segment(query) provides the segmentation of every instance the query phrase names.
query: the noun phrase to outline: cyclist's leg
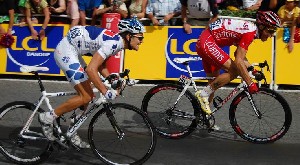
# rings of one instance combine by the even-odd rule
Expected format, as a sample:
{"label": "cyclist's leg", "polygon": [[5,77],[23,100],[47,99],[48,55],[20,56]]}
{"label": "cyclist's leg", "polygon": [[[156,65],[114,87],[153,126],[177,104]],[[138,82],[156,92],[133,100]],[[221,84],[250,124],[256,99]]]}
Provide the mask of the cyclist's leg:
{"label": "cyclist's leg", "polygon": [[55,137],[53,135],[53,123],[54,119],[63,114],[79,107],[88,103],[93,97],[93,92],[87,75],[84,70],[80,60],[79,59],[76,51],[74,47],[68,43],[67,38],[64,38],[58,45],[55,51],[54,56],[57,64],[60,68],[65,74],[69,82],[74,85],[74,89],[76,90],[78,94],[60,105],[52,112],[40,113],[40,120],[43,125],[43,131],[46,137],[50,140],[55,140]]}
{"label": "cyclist's leg", "polygon": [[[201,36],[200,36],[196,45],[197,54],[202,58],[203,67],[205,71],[208,76],[215,76],[219,77],[219,71],[227,60],[230,59],[229,55],[222,50],[216,43],[209,30],[206,30],[202,32]],[[196,93],[196,95],[198,98],[202,108],[204,112],[208,113],[206,114],[211,114],[211,112],[209,104],[209,97],[213,96],[214,95],[210,96],[216,89],[212,88],[214,87],[210,85],[206,86],[203,90]],[[215,80],[211,81],[214,82]]]}

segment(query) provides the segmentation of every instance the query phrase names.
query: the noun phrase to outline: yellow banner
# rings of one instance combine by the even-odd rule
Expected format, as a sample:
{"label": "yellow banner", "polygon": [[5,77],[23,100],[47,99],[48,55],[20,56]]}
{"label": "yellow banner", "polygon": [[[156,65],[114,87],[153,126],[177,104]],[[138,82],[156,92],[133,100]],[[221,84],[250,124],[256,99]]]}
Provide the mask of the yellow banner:
{"label": "yellow banner", "polygon": [[[145,80],[177,80],[180,74],[186,74],[185,68],[173,62],[175,58],[183,58],[187,57],[196,58],[200,58],[195,51],[195,45],[197,40],[203,29],[203,27],[192,27],[192,34],[185,34],[182,27],[154,26],[147,26],[144,40],[140,47],[140,51],[125,50],[124,67],[131,70],[130,74],[131,78]],[[276,45],[275,84],[289,84],[300,85],[300,79],[290,70],[297,70],[300,61],[300,57],[296,53],[300,51],[299,43],[294,43],[294,49],[292,53],[288,53],[286,45],[282,40],[283,31],[281,28],[277,34]],[[16,53],[12,55],[16,58],[23,50],[29,56],[38,50],[45,52],[53,53],[55,47],[52,42],[59,42],[61,37],[65,35],[69,29],[69,25],[49,25],[50,29],[55,26],[54,31],[57,30],[63,34],[51,34],[48,39],[36,46],[36,43],[31,43],[30,38],[30,34],[27,36],[16,36],[17,43],[14,44],[10,52]],[[273,43],[271,38],[264,43],[257,38],[250,46],[247,55],[248,60],[252,63],[262,62],[266,59],[272,70],[273,63],[272,58]],[[0,51],[0,74],[20,74],[20,72],[14,70],[10,63],[6,49],[2,48]],[[193,63],[192,70],[201,76],[204,74],[201,61]],[[44,75],[59,76],[64,76],[62,72],[57,69]],[[235,46],[232,46],[224,51],[229,53],[231,58],[234,58]],[[271,74],[265,70],[267,81],[269,84],[271,81]],[[84,57],[87,63],[90,61],[91,57]],[[6,30],[7,28],[7,24],[1,24]],[[51,66],[55,66],[55,64],[52,60]],[[241,80],[236,80],[233,82],[238,82]],[[61,31],[59,27],[63,28]]]}

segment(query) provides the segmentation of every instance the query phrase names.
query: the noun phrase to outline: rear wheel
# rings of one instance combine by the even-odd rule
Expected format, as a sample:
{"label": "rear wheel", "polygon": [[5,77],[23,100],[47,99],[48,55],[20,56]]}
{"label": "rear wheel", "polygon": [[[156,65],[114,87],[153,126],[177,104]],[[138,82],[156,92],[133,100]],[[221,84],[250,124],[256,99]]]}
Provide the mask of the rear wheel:
{"label": "rear wheel", "polygon": [[[11,161],[15,163],[22,164],[33,164],[41,162],[46,160],[50,155],[53,150],[49,142],[43,135],[40,123],[39,123],[37,114],[35,115],[31,124],[28,132],[24,132],[23,136],[24,135],[32,137],[40,137],[39,140],[34,139],[24,138],[20,136],[20,132],[29,118],[36,106],[31,103],[23,101],[18,101],[16,102],[8,103],[0,109],[0,132],[1,130],[0,139],[0,150],[3,155]],[[40,109],[38,110],[41,112],[44,110]]]}
{"label": "rear wheel", "polygon": [[251,142],[260,144],[273,142],[283,137],[289,129],[292,119],[292,115],[291,110],[287,102],[281,95],[274,91],[270,89],[266,88],[261,88],[257,94],[252,94],[253,100],[257,108],[261,114],[261,118],[258,118],[248,100],[246,93],[242,92],[235,97],[232,102],[230,108],[229,113],[229,117],[232,127],[236,133],[244,139]]}
{"label": "rear wheel", "polygon": [[[142,103],[142,110],[147,113],[153,124],[156,128],[156,131],[162,136],[166,138],[176,139],[185,137],[194,131],[197,125],[199,119],[200,111],[199,103],[193,94],[188,90],[177,100],[181,93],[184,87],[174,84],[162,84],[154,87],[149,90],[144,97]],[[177,104],[175,106],[176,100]]]}

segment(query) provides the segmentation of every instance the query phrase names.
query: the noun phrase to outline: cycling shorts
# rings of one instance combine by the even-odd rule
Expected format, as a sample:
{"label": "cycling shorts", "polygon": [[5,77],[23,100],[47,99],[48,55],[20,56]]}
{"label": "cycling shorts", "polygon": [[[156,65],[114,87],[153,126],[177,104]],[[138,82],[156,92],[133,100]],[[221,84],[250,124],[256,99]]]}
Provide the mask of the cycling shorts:
{"label": "cycling shorts", "polygon": [[59,43],[56,48],[54,52],[54,58],[56,62],[56,63],[59,67],[64,73],[68,81],[74,86],[78,84],[87,80],[88,80],[88,78],[87,73],[83,69],[87,66],[82,57],[76,50],[74,46],[71,45],[68,41],[66,37],[64,37]]}
{"label": "cycling shorts", "polygon": [[216,71],[221,69],[224,63],[229,59],[230,59],[229,55],[220,48],[216,43],[213,37],[210,32],[211,31],[207,29],[202,32],[202,33],[199,37],[199,38],[196,44],[196,49],[197,53],[202,59],[203,68],[206,73],[212,73]]}

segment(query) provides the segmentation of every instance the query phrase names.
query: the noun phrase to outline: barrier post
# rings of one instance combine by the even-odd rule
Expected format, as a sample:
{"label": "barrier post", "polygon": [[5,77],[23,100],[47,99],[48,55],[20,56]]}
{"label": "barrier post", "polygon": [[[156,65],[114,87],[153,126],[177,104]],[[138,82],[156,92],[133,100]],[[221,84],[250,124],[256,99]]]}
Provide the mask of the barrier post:
{"label": "barrier post", "polygon": [[[104,13],[102,17],[102,22],[101,27],[104,28],[111,30],[116,33],[118,33],[118,25],[120,18],[121,20],[121,15],[118,13]],[[122,71],[123,69],[123,60],[124,50],[122,50],[115,55],[108,58],[106,62],[107,69],[108,69],[110,73],[118,73]]]}

